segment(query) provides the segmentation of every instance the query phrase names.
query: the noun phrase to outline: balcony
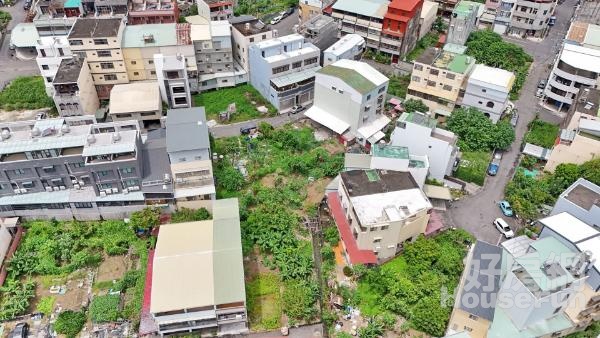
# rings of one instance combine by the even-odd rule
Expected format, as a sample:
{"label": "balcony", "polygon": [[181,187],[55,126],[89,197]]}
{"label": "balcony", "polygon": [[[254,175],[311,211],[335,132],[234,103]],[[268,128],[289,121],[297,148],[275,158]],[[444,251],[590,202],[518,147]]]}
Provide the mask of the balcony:
{"label": "balcony", "polygon": [[563,78],[584,84],[584,85],[593,86],[595,85],[598,78],[598,74],[596,73],[580,69],[567,64],[561,60],[558,64],[553,71],[555,74]]}
{"label": "balcony", "polygon": [[125,161],[134,160],[136,157],[135,151],[131,153],[124,153],[110,154],[91,156],[86,157],[86,164],[97,164],[106,163],[114,161]]}
{"label": "balcony", "polygon": [[276,89],[278,92],[278,97],[281,99],[288,98],[286,97],[294,96],[307,91],[312,91],[314,88],[314,81],[311,81],[311,82],[293,87],[289,89]]}
{"label": "balcony", "polygon": [[569,98],[562,96],[551,91],[549,87],[545,89],[544,94],[547,97],[552,99],[556,101],[562,102],[571,105],[573,102],[573,100]]}
{"label": "balcony", "polygon": [[[549,80],[549,84],[553,87],[566,92],[577,93],[579,89],[572,87],[570,87],[569,84],[565,84],[560,80],[559,80],[555,77],[551,76]],[[573,83],[571,81],[567,80],[563,80],[563,81],[569,83],[569,82]]]}

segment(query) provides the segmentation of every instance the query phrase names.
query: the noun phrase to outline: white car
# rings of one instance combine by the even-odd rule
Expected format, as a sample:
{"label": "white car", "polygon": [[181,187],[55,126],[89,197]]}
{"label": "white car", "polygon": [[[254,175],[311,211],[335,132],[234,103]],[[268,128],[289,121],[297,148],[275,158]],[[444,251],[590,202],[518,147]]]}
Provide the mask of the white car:
{"label": "white car", "polygon": [[281,14],[279,14],[279,15],[273,18],[270,22],[271,25],[274,25],[278,23],[283,19],[283,15]]}
{"label": "white car", "polygon": [[510,228],[508,224],[502,218],[498,218],[493,222],[495,226],[505,237],[505,238],[509,239],[514,237],[514,233]]}

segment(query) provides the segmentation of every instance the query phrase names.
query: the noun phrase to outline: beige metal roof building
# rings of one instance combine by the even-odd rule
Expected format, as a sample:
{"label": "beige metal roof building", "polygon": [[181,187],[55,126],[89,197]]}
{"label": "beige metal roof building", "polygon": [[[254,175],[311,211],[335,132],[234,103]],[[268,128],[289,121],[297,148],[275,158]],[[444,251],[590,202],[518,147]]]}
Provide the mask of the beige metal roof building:
{"label": "beige metal roof building", "polygon": [[134,83],[115,85],[110,93],[109,113],[114,121],[126,120],[130,120],[134,119],[140,121],[144,121],[146,127],[151,123],[158,123],[162,115],[162,103],[158,83],[156,82],[132,82]]}

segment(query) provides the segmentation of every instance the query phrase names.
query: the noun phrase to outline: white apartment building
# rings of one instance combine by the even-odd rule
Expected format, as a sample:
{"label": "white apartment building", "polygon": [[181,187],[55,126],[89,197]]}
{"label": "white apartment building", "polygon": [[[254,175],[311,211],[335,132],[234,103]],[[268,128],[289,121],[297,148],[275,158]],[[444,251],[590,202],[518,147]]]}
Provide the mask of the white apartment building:
{"label": "white apartment building", "polygon": [[233,47],[233,56],[236,62],[240,64],[246,72],[250,72],[249,61],[249,47],[251,44],[266,40],[272,39],[274,37],[274,33],[268,26],[258,19],[250,16],[247,20],[236,20],[232,25],[232,37],[234,46]]}
{"label": "white apartment building", "polygon": [[313,101],[315,80],[315,74],[321,67],[319,66],[320,50],[312,44],[305,42],[304,37],[298,34],[289,35],[263,41],[250,45],[249,61],[250,75],[250,83],[277,109],[282,113],[289,111],[294,105],[306,105]]}
{"label": "white apartment building", "polygon": [[509,95],[515,80],[515,77],[513,73],[499,68],[495,68],[479,64],[477,64],[468,78],[465,92],[461,105],[464,106],[476,108],[482,112],[495,123],[499,121],[508,103]]}
{"label": "white apartment building", "polygon": [[365,39],[357,34],[349,34],[344,36],[339,40],[323,52],[323,66],[329,65],[339,60],[344,59],[355,60],[359,60],[365,48]]}
{"label": "white apartment building", "polygon": [[192,106],[191,99],[190,83],[189,82],[185,57],[181,55],[170,55],[154,54],[154,65],[162,100],[168,104],[170,108],[188,108]]}
{"label": "white apartment building", "polygon": [[589,225],[593,226],[600,232],[600,186],[582,178],[580,178],[563,192],[558,198],[550,214],[551,216],[566,212]]}
{"label": "white apartment building", "polygon": [[63,59],[72,57],[72,55],[68,41],[66,36],[40,36],[36,45],[37,55],[36,60],[41,76],[43,77],[47,95],[49,96],[53,96],[53,87],[52,82],[58,70],[60,64]]}
{"label": "white apartment building", "polygon": [[446,175],[451,175],[454,167],[457,163],[457,159],[459,152],[457,145],[458,137],[451,132],[436,127],[438,121],[422,113],[415,112],[413,113],[403,113],[398,120],[395,128],[392,134],[390,143],[395,146],[403,146],[408,148],[410,154],[422,156],[425,155],[429,160],[429,177],[437,180],[441,182]]}
{"label": "white apartment building", "polygon": [[389,79],[364,62],[343,59],[319,70],[316,75],[315,86],[315,98],[313,106],[306,111],[305,115],[314,121],[328,128],[340,136],[343,141],[355,140],[362,145],[369,147],[385,136],[382,130],[391,120],[383,114],[386,95]]}

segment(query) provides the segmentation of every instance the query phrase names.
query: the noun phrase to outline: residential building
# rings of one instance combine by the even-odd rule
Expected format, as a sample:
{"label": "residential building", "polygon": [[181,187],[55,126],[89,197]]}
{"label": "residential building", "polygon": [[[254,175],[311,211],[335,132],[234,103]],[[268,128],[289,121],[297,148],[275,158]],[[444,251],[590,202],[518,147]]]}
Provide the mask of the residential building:
{"label": "residential building", "polygon": [[66,36],[43,36],[38,39],[36,46],[37,53],[36,62],[40,71],[41,76],[43,77],[47,95],[52,97],[53,93],[53,87],[52,83],[54,78],[63,59],[71,58],[72,54]]}
{"label": "residential building", "polygon": [[125,25],[122,19],[118,18],[101,19],[95,18],[78,18],[68,36],[69,45],[73,54],[86,59],[88,65],[98,94],[99,99],[108,99],[110,91],[115,84],[121,84],[129,82],[121,47],[123,32]]}
{"label": "residential building", "polygon": [[329,65],[341,59],[360,60],[362,54],[365,48],[365,39],[357,34],[349,34],[344,36],[330,47],[323,51],[323,66]]}
{"label": "residential building", "polygon": [[210,10],[210,21],[226,21],[233,17],[235,1],[231,0],[196,0],[198,6],[201,6],[200,2],[207,4]]}
{"label": "residential building", "polygon": [[381,38],[380,50],[391,54],[393,63],[397,63],[401,58],[415,48],[420,30],[419,26],[421,11],[423,4],[423,0],[392,0],[389,4],[383,22],[383,28]]}
{"label": "residential building", "polygon": [[335,20],[330,16],[322,14],[324,15],[317,15],[300,25],[297,32],[305,37],[305,41],[309,42],[316,46],[321,52],[321,65],[323,62],[323,52],[339,40],[337,35],[338,33],[338,26]]}
{"label": "residential building", "polygon": [[38,43],[39,38],[39,34],[36,27],[33,23],[24,22],[16,25],[11,31],[10,37],[9,46],[15,49],[27,49],[31,50],[31,49],[35,48]]}
{"label": "residential building", "polygon": [[[192,23],[191,30],[191,39],[193,43],[196,56],[198,75],[198,90],[202,91],[217,88],[231,87],[248,81],[248,73],[233,59],[233,51],[231,25],[227,20],[221,21],[211,21],[207,15],[206,17],[207,7],[199,13],[205,13],[192,17],[188,21]],[[207,5],[199,1],[199,5]]]}
{"label": "residential building", "polygon": [[598,105],[600,102],[600,91],[596,89],[590,89],[586,88],[578,94],[578,98],[571,108],[570,119],[565,129],[562,129],[557,143],[554,145],[544,168],[545,171],[554,172],[557,166],[563,163],[583,164],[583,163],[600,157],[600,117],[598,114]]}
{"label": "residential building", "polygon": [[345,170],[366,170],[371,169],[392,170],[406,172],[410,172],[413,178],[421,189],[423,189],[429,169],[429,163],[426,156],[418,156],[409,154],[408,148],[396,146],[380,144],[375,144],[371,149],[371,154],[357,153],[345,153]]}
{"label": "residential building", "polygon": [[298,13],[300,25],[301,25],[312,19],[317,16],[322,15],[324,9],[334,3],[334,0],[299,0]]}
{"label": "residential building", "polygon": [[[128,0],[93,0],[94,12],[94,17],[110,17],[112,18],[117,17],[123,17],[127,16],[128,4]],[[82,6],[86,8],[90,8],[92,1],[82,1]]]}
{"label": "residential building", "polygon": [[90,70],[84,59],[76,55],[71,58],[62,60],[57,70],[52,82],[53,89],[52,92],[52,97],[58,112],[60,116],[89,115],[95,115],[99,107],[99,100]]}
{"label": "residential building", "polygon": [[432,1],[428,0],[424,0],[420,16],[419,25],[420,29],[419,30],[419,34],[418,38],[420,39],[424,37],[431,29],[437,17],[437,12],[439,7],[439,3]]}
{"label": "residential building", "polygon": [[495,68],[479,64],[477,64],[468,78],[465,93],[461,105],[475,108],[481,111],[495,123],[499,121],[508,104],[510,92],[515,81],[515,77],[513,73],[499,68]]}
{"label": "residential building", "polygon": [[598,84],[600,69],[600,44],[595,37],[600,33],[600,26],[577,21],[574,21],[571,25],[561,51],[555,61],[554,66],[548,80],[544,93],[544,102],[560,111],[568,111],[570,107],[574,104],[578,94],[582,88],[594,88]]}
{"label": "residential building", "polygon": [[160,120],[162,116],[162,100],[157,82],[137,82],[128,84],[115,85],[110,93],[109,109],[108,113],[112,121],[139,120],[144,129],[153,128],[160,128]]}
{"label": "residential building", "polygon": [[477,29],[480,8],[483,12],[482,4],[476,2],[461,0],[453,9],[447,34],[446,43],[450,43],[464,46],[471,32]]}
{"label": "residential building", "polygon": [[346,259],[351,265],[358,264],[377,264],[392,258],[401,250],[404,243],[415,240],[419,235],[424,233],[428,223],[431,204],[409,172],[378,170],[352,170],[340,173],[339,187],[337,191],[328,193],[327,202],[340,233]]}
{"label": "residential building", "polygon": [[234,46],[233,51],[233,58],[246,72],[250,72],[249,61],[249,47],[251,44],[266,40],[272,39],[274,36],[274,32],[264,23],[260,20],[254,17],[250,17],[245,20],[237,20],[232,24],[232,37]]}
{"label": "residential building", "polygon": [[188,75],[191,80],[191,88],[193,91],[197,90],[197,67],[194,48],[191,41],[190,34],[190,23],[170,23],[168,24],[151,24],[129,25],[124,28],[122,41],[121,45],[129,80],[134,81],[157,80],[158,78],[154,57],[157,53],[168,56],[175,56],[180,55],[185,58],[185,68]]}
{"label": "residential building", "polygon": [[38,15],[47,16],[53,18],[61,18],[65,17],[70,18],[77,18],[83,14],[87,14],[83,7],[81,1],[57,0],[52,1],[50,0],[41,0],[35,3],[35,10]]}
{"label": "residential building", "polygon": [[187,68],[186,58],[180,54],[167,56],[160,54],[154,54],[154,62],[158,83],[163,103],[167,103],[170,108],[188,108],[192,106],[191,93],[192,84],[190,84]]}
{"label": "residential building", "polygon": [[[174,186],[174,198],[178,207],[198,208],[203,207],[210,210],[215,199],[216,191],[213,176],[210,145],[208,128],[203,106],[193,108],[169,110],[166,125],[166,149],[168,154]],[[195,136],[190,138],[190,134]]]}
{"label": "residential building", "polygon": [[391,121],[384,113],[385,98],[389,81],[385,76],[366,63],[358,61],[342,59],[317,71],[315,79],[315,97],[313,105],[303,114],[312,120],[328,128],[338,135],[343,142],[355,140],[363,146],[369,147],[385,136],[382,130]]}
{"label": "residential building", "polygon": [[567,213],[575,217],[581,221],[596,228],[596,230],[600,230],[600,186],[597,185],[583,178],[580,178],[563,192],[558,198],[550,214],[552,216],[563,213]]}
{"label": "residential building", "polygon": [[488,0],[493,3],[491,6],[496,8],[494,12],[495,16],[494,21],[492,27],[493,31],[499,34],[504,34],[508,33],[511,22],[512,15],[516,4],[516,0],[495,0],[496,4],[494,4],[492,0]]}
{"label": "residential building", "polygon": [[429,177],[438,181],[442,182],[447,175],[451,175],[457,163],[459,155],[459,149],[457,145],[458,138],[454,133],[437,127],[437,121],[434,119],[422,113],[416,112],[410,113],[403,113],[396,123],[396,126],[391,136],[390,143],[395,146],[400,146],[407,147],[410,154],[422,156],[427,156],[429,163]]}
{"label": "residential building", "polygon": [[128,25],[149,24],[156,24],[177,23],[179,18],[179,12],[177,0],[133,0],[129,2],[128,21]]}
{"label": "residential building", "polygon": [[483,241],[478,240],[469,251],[466,258],[465,269],[458,286],[453,309],[448,325],[447,335],[463,332],[467,332],[469,338],[485,338],[492,322],[493,322],[497,295],[500,288],[501,280],[502,248]]}
{"label": "residential building", "polygon": [[306,105],[313,101],[315,80],[315,73],[319,68],[320,50],[312,44],[304,41],[304,37],[298,34],[292,34],[252,44],[249,48],[250,83],[277,109],[282,113],[289,111],[295,104]]}
{"label": "residential building", "polygon": [[[506,34],[517,35],[524,37],[533,37],[542,38],[546,36],[549,28],[548,23],[551,16],[554,15],[554,11],[556,6],[556,1],[552,0],[541,0],[533,2],[526,0],[516,0],[513,7],[510,24]],[[501,7],[505,1],[502,0]]]}
{"label": "residential building", "polygon": [[165,335],[191,333],[200,335],[225,336],[244,334],[248,332],[244,275],[238,203],[237,199],[216,200],[211,220],[161,225],[153,257],[153,263],[148,273],[151,277],[150,312],[158,327],[158,334]]}
{"label": "residential building", "polygon": [[462,94],[466,86],[467,79],[475,64],[475,59],[464,54],[466,47],[447,44],[443,50],[431,47],[426,50],[414,61],[413,70],[410,83],[407,92],[406,99],[413,99],[422,100],[436,116],[449,116],[456,106],[459,99],[462,99]]}
{"label": "residential building", "polygon": [[[0,217],[22,217],[32,219],[67,219],[90,220],[104,218],[126,218],[131,212],[145,208],[145,197],[141,189],[146,170],[143,166],[143,146],[137,121],[130,121],[107,123],[96,123],[93,115],[5,123],[0,126],[2,130],[0,184]],[[156,165],[152,170],[158,171],[160,167]]]}

